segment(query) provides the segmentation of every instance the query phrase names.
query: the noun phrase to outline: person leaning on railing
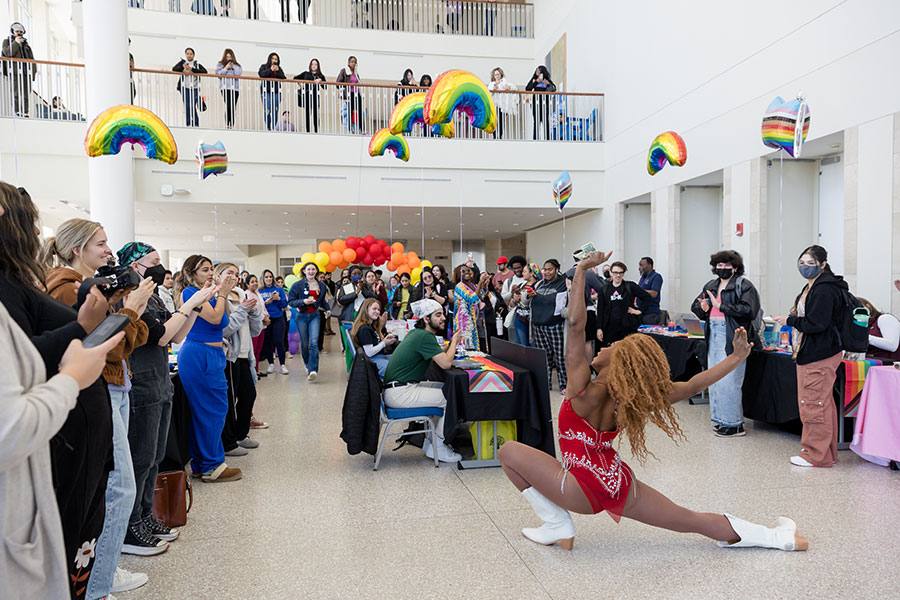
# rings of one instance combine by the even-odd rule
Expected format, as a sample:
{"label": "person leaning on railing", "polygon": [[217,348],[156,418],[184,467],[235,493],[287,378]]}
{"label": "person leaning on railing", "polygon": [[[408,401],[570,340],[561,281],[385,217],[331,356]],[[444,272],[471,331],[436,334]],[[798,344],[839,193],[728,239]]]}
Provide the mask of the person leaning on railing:
{"label": "person leaning on railing", "polygon": [[[280,83],[273,81],[262,81],[260,85],[266,128],[271,131],[277,122],[281,93]],[[273,52],[268,55],[267,62],[260,66],[258,72],[258,76],[264,80],[281,79],[285,79],[286,77],[280,65],[280,57],[277,53]]]}
{"label": "person leaning on railing", "polygon": [[[533,95],[532,110],[533,116],[533,139],[538,140],[538,135],[539,123],[543,123],[544,133],[544,140],[550,140],[550,128],[551,96],[542,94],[540,95]],[[556,92],[556,87],[550,77],[550,73],[544,65],[541,65],[536,68],[533,76],[526,87],[526,91],[549,92]]]}
{"label": "person leaning on railing", "polygon": [[[225,109],[226,127],[230,129],[234,126],[235,107],[239,96],[239,89],[240,83],[239,79],[227,77],[220,78],[220,88],[225,104]],[[215,71],[217,75],[228,75],[237,77],[242,75],[242,66],[237,61],[234,53],[231,48],[226,48],[221,59],[217,65]]]}
{"label": "person leaning on railing", "polygon": [[297,88],[298,106],[305,107],[306,129],[307,134],[310,130],[310,126],[311,116],[314,130],[317,134],[318,129],[320,94],[321,86],[317,83],[327,81],[321,70],[319,62],[317,58],[312,58],[309,63],[308,70],[295,76],[295,80],[314,82],[311,84],[303,84]]}
{"label": "person leaning on railing", "polygon": [[[361,94],[358,87],[354,86],[346,86],[342,92],[343,96],[347,102],[347,128],[353,133],[364,133],[365,129],[362,125],[362,107]],[[361,81],[357,69],[358,62],[356,56],[349,56],[346,68],[342,68],[336,80],[339,83],[360,83]]]}
{"label": "person leaning on railing", "polygon": [[199,117],[198,113],[200,100],[200,78],[192,73],[207,73],[206,68],[196,60],[194,49],[189,47],[184,50],[186,56],[172,67],[172,71],[186,73],[179,78],[176,88],[182,96],[185,108],[186,126],[191,127],[199,127]]}
{"label": "person leaning on railing", "polygon": [[[11,81],[6,85],[11,85],[14,98],[14,109],[17,116],[28,116],[32,82],[36,76],[36,65],[17,61],[3,61],[3,74],[7,77],[11,76]],[[34,60],[34,54],[24,35],[26,30],[21,23],[15,22],[10,25],[10,35],[2,42],[2,56],[7,57]]]}

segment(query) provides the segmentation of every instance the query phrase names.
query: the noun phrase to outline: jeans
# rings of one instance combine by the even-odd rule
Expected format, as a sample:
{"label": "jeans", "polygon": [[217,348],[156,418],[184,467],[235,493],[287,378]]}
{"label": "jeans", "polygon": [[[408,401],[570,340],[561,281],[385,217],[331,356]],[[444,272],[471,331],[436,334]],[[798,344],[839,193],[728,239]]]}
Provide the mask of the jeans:
{"label": "jeans", "polygon": [[186,123],[187,127],[195,127],[199,126],[198,104],[199,100],[199,89],[182,87],[182,95],[185,107]]}
{"label": "jeans", "polygon": [[321,322],[318,311],[311,313],[296,313],[295,320],[301,340],[301,353],[308,372],[318,371],[319,353],[318,342],[318,338]]}
{"label": "jeans", "polygon": [[171,384],[167,372],[162,374],[165,378],[160,381],[160,373],[150,371],[134,373],[131,403],[131,416],[128,432],[128,437],[133,465],[136,494],[129,522],[134,525],[151,514],[156,480],[159,465],[165,456],[168,433],[172,410],[172,397]]}
{"label": "jeans", "polygon": [[519,345],[531,346],[531,342],[529,338],[529,324],[521,321],[517,316],[514,320],[515,330]]}
{"label": "jeans", "polygon": [[103,529],[95,548],[96,559],[89,579],[86,594],[87,600],[95,600],[107,596],[111,590],[136,493],[133,467],[128,440],[129,417],[130,409],[129,394],[123,391],[110,389],[109,393],[112,410],[113,436],[113,456],[115,467],[108,476],[105,500],[106,504]]}
{"label": "jeans", "polygon": [[276,354],[281,365],[285,365],[285,347],[284,338],[286,333],[284,316],[270,317],[270,324],[266,329],[264,333],[264,339],[261,358],[267,361],[269,365],[274,365],[274,361]]}
{"label": "jeans", "polygon": [[[711,421],[722,426],[729,427],[743,426],[742,387],[747,362],[742,362],[738,367],[709,388]],[[726,359],[726,338],[727,326],[725,321],[721,319],[709,319],[709,332],[708,369]]]}
{"label": "jeans", "polygon": [[261,96],[264,112],[264,119],[267,130],[271,131],[274,127],[278,120],[278,112],[280,104],[280,92],[272,92],[262,91]]}
{"label": "jeans", "polygon": [[369,358],[376,364],[380,379],[384,380],[384,375],[391,356],[381,353],[379,353]]}

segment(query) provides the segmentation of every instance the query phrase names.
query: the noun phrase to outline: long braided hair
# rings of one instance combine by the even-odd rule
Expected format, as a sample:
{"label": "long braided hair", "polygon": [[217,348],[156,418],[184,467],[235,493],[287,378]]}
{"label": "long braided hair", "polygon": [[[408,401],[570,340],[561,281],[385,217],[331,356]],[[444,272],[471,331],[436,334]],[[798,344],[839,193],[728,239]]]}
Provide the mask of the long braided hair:
{"label": "long braided hair", "polygon": [[633,333],[617,343],[610,361],[608,388],[612,397],[617,403],[617,428],[628,435],[633,455],[644,465],[647,455],[657,457],[645,447],[645,427],[649,420],[666,433],[676,444],[686,439],[677,421],[677,415],[668,399],[672,389],[668,362],[657,342],[648,336]]}

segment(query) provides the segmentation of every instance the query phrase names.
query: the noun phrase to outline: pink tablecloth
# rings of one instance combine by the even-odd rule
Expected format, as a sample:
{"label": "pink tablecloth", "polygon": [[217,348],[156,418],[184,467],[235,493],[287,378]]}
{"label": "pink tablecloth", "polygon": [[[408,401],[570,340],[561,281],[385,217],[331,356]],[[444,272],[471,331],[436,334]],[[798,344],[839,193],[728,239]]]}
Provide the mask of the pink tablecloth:
{"label": "pink tablecloth", "polygon": [[868,461],[887,467],[890,460],[900,461],[900,370],[890,366],[871,367],[867,374],[858,409],[853,440],[849,448]]}

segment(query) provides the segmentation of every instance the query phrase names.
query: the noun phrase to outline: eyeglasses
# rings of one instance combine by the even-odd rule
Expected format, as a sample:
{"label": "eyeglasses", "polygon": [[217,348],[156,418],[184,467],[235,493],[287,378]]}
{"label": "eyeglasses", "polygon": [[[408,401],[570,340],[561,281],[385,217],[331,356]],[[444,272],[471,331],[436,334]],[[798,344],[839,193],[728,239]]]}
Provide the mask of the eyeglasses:
{"label": "eyeglasses", "polygon": [[624,272],[622,271],[611,271],[609,272],[613,275],[624,275]]}

